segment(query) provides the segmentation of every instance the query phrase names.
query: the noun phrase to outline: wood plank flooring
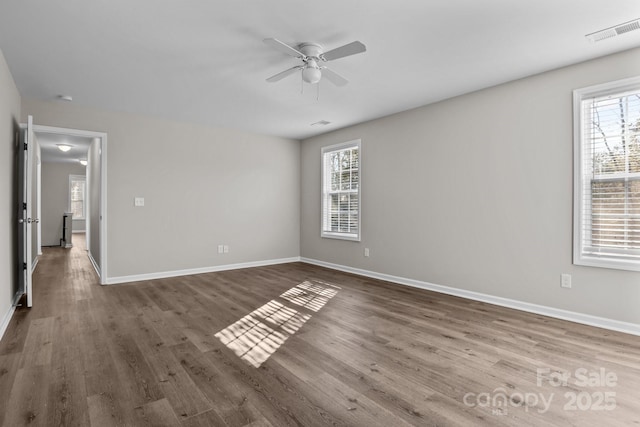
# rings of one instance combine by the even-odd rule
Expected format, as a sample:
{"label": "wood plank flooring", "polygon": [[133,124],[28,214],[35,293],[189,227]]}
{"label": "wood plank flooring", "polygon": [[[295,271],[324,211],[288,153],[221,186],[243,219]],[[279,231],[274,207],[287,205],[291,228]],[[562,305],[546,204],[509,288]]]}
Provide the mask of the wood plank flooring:
{"label": "wood plank flooring", "polygon": [[298,263],[100,287],[80,240],[76,236],[74,249],[46,248],[34,276],[34,308],[18,308],[0,344],[0,424],[7,426],[357,426],[535,426],[542,425],[619,426],[640,425],[640,338],[485,304],[419,290]]}

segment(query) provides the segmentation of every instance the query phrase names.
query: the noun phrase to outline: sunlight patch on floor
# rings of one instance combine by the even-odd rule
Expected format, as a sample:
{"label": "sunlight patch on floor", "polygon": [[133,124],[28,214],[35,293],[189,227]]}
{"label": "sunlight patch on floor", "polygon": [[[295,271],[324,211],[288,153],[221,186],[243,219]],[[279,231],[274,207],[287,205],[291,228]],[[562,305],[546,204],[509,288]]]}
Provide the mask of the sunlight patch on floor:
{"label": "sunlight patch on floor", "polygon": [[295,304],[295,308],[290,307],[274,299],[262,306],[215,334],[218,339],[244,361],[257,368],[261,366],[289,337],[294,335],[313,315],[300,312],[300,308],[316,313],[332,298],[338,293],[339,287],[323,282],[305,281],[286,291],[278,297],[283,300]]}

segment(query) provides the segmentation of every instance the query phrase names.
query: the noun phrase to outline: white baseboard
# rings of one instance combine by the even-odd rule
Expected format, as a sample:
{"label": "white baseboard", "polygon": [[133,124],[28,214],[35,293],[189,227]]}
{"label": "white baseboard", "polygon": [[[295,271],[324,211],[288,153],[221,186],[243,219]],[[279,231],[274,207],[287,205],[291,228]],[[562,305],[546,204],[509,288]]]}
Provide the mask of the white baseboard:
{"label": "white baseboard", "polygon": [[268,260],[231,264],[198,268],[143,274],[126,276],[108,277],[105,282],[107,285],[157,279],[199,274],[222,271],[263,266],[287,263],[296,262],[300,261],[300,257],[287,258]]}
{"label": "white baseboard", "polygon": [[31,271],[32,275],[35,270],[39,261],[39,256],[36,256],[36,257],[32,264]]}
{"label": "white baseboard", "polygon": [[99,278],[101,278],[101,270],[91,253],[90,251],[87,251],[87,256],[88,254],[89,259],[93,266]]}
{"label": "white baseboard", "polygon": [[564,310],[486,294],[454,288],[406,278],[335,264],[313,259],[301,257],[300,261],[311,264],[346,272],[427,290],[510,308],[583,324],[640,336],[640,324],[631,323]]}
{"label": "white baseboard", "polygon": [[8,311],[5,314],[0,325],[0,339],[2,339],[7,329],[13,315],[16,309],[18,302],[23,294],[17,293],[14,297],[12,304]]}

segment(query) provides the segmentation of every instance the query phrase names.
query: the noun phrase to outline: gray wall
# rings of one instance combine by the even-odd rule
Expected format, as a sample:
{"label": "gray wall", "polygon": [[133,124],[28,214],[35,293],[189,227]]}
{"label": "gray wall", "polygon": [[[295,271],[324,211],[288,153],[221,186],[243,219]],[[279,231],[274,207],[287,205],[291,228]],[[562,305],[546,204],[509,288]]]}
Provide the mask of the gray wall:
{"label": "gray wall", "polygon": [[[42,214],[41,218],[42,242],[42,246],[59,246],[62,235],[63,221],[63,215],[69,208],[69,175],[85,175],[85,167],[81,165],[68,163],[50,162],[45,162],[42,163]],[[76,221],[74,221],[74,231],[76,226]]]}
{"label": "gray wall", "polygon": [[88,250],[98,268],[101,269],[101,244],[100,216],[101,196],[101,173],[100,140],[94,140],[90,147],[88,154],[87,179],[89,203],[89,207],[87,229],[90,238]]}
{"label": "gray wall", "polygon": [[[302,144],[301,256],[309,258],[422,281],[628,322],[640,323],[640,273],[576,266],[572,265],[572,89],[640,74],[640,48],[546,73],[305,140]],[[320,150],[322,146],[357,139],[362,138],[362,243],[320,238]],[[573,274],[573,290],[560,289],[560,273]],[[371,249],[370,259],[363,256],[365,246]]]}
{"label": "gray wall", "polygon": [[0,326],[6,320],[5,316],[9,311],[13,302],[13,298],[17,290],[16,264],[17,210],[15,205],[17,198],[15,191],[16,184],[15,175],[15,135],[20,117],[21,99],[3,55],[0,50],[0,200],[4,201],[0,205],[0,250]]}
{"label": "gray wall", "polygon": [[[227,264],[295,257],[299,256],[300,172],[300,145],[298,141],[166,120],[131,114],[99,111],[70,104],[22,99],[23,117],[33,114],[35,124],[107,132],[107,182],[107,277],[115,277],[208,267]],[[145,197],[145,207],[134,207],[135,196]],[[229,245],[230,253],[217,254],[218,244]]]}

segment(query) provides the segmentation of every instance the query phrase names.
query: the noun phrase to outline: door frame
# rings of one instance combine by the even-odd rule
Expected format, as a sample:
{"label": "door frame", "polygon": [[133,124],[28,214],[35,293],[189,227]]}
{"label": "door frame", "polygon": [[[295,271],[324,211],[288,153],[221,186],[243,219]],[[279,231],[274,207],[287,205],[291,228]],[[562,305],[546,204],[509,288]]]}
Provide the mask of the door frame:
{"label": "door frame", "polygon": [[38,218],[38,222],[36,223],[37,235],[37,243],[36,247],[38,259],[42,254],[42,242],[41,235],[42,231],[41,224],[42,224],[41,217],[42,219],[41,210],[42,197],[41,184],[41,154],[37,152],[36,171],[36,183],[35,181],[36,199],[37,203],[36,208],[37,212],[35,217]]}
{"label": "door frame", "polygon": [[[18,182],[22,188],[18,190],[18,210],[18,223],[22,225],[18,238],[18,262],[22,261],[22,268],[18,265],[19,274],[18,283],[18,294],[26,295],[26,306],[30,308],[33,303],[33,295],[32,278],[34,265],[32,236],[33,232],[32,224],[36,225],[34,214],[32,192],[38,184],[33,182],[33,172],[32,167],[34,144],[33,118],[30,114],[26,123],[20,125],[17,161]],[[36,255],[35,261],[39,260]]]}
{"label": "door frame", "polygon": [[[92,138],[96,138],[100,140],[100,165],[101,169],[100,177],[101,181],[100,190],[100,258],[99,262],[100,266],[99,270],[91,256],[90,258],[99,276],[101,285],[107,284],[107,266],[107,201],[107,133],[76,129],[39,125],[33,124],[34,133],[49,133]],[[88,250],[90,255],[90,246]]]}

